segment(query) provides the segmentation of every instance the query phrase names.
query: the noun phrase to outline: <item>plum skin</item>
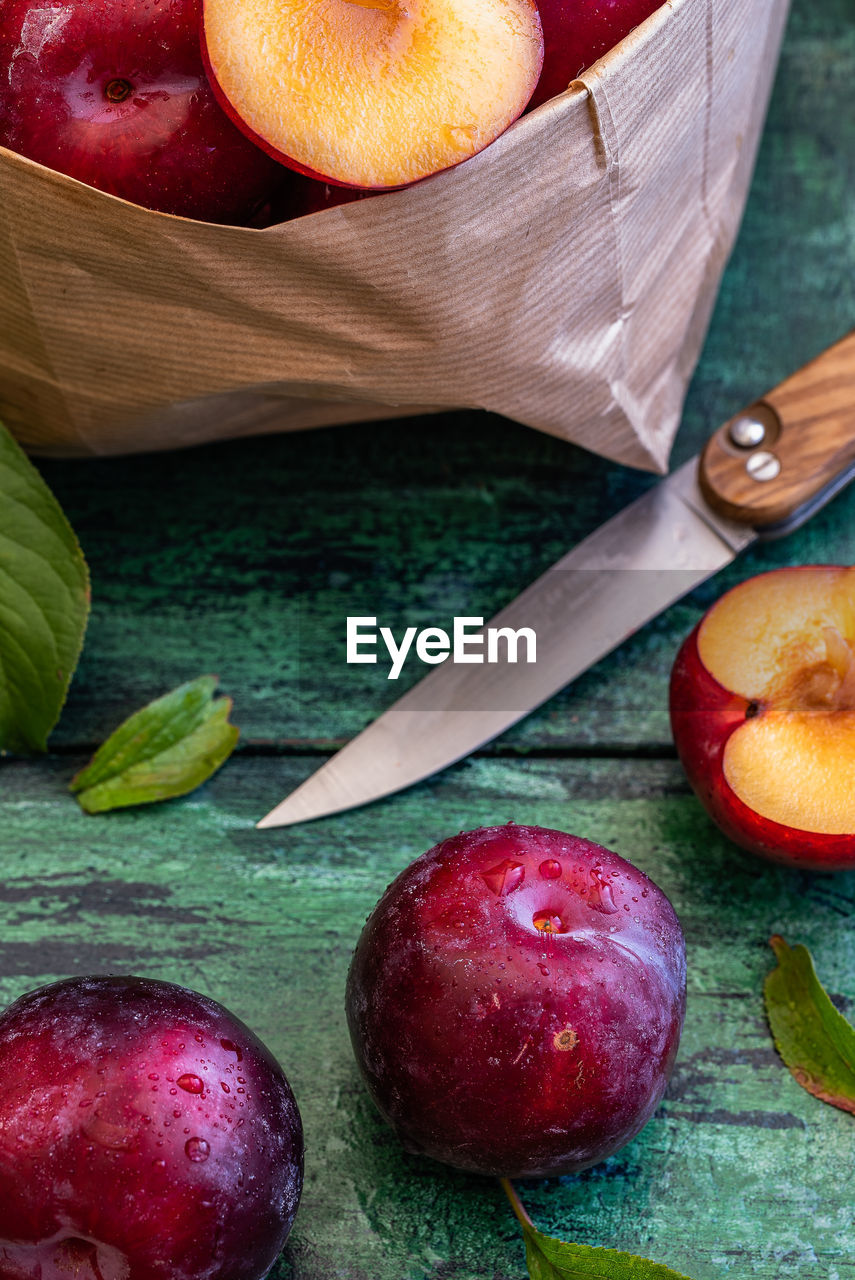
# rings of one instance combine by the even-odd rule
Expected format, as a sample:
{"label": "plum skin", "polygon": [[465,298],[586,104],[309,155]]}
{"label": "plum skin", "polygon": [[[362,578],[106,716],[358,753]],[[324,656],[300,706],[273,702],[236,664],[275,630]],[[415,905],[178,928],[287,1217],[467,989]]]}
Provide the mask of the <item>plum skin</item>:
{"label": "plum skin", "polygon": [[281,187],[284,171],[244,136],[218,105],[207,80],[198,43],[202,0],[52,0],[48,6],[33,0],[2,0],[0,7],[0,144],[38,163],[104,191],[156,211],[219,223],[245,223]]}
{"label": "plum skin", "polygon": [[544,60],[540,78],[528,106],[529,111],[565,91],[574,79],[628,35],[633,29],[660,7],[661,0],[538,0],[544,38]]}
{"label": "plum skin", "polygon": [[68,979],[23,995],[0,1016],[0,1280],[138,1280],[261,1280],[275,1261],[293,1222],[302,1187],[303,1145],[301,1121],[295,1098],[277,1061],[246,1026],[213,1000],[173,984],[142,978],[97,976]]}
{"label": "plum skin", "polygon": [[851,835],[820,833],[792,828],[756,813],[732,790],[724,774],[724,754],[728,738],[755,709],[748,699],[725,688],[703,665],[697,644],[703,618],[682,644],[672,668],[669,691],[670,722],[676,749],[690,786],[708,814],[725,836],[740,848],[776,863],[798,869],[830,872],[855,869],[855,839]]}
{"label": "plum skin", "polygon": [[[575,1172],[603,1160],[633,1138],[649,1120],[662,1097],[676,1055],[685,1011],[685,946],[672,904],[651,880],[618,855],[590,841],[543,828],[511,824],[462,833],[440,843],[406,868],[385,892],[362,931],[349,972],[346,997],[347,1017],[356,1058],[375,1105],[408,1149],[470,1172],[507,1177],[535,1177]],[[533,920],[551,921],[556,932],[541,932]]]}

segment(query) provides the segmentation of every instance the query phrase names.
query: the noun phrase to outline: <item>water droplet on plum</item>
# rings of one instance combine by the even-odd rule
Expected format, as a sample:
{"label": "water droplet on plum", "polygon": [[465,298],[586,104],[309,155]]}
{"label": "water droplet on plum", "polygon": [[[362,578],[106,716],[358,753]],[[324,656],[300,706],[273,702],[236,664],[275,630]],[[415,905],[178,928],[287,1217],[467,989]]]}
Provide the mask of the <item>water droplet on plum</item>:
{"label": "water droplet on plum", "polygon": [[603,876],[599,869],[595,868],[590,871],[591,891],[589,897],[589,905],[604,914],[613,914],[619,909],[614,900],[611,882]]}
{"label": "water droplet on plum", "polygon": [[184,1147],[186,1157],[194,1162],[201,1163],[208,1159],[210,1152],[210,1145],[205,1139],[195,1136],[188,1139]]}
{"label": "water droplet on plum", "polygon": [[200,1077],[191,1073],[185,1073],[180,1076],[176,1082],[181,1089],[188,1093],[198,1095],[203,1093],[204,1089],[204,1084]]}
{"label": "water droplet on plum", "polygon": [[490,890],[499,897],[505,896],[518,889],[523,882],[525,875],[524,864],[506,859],[496,866],[481,873],[485,883]]}
{"label": "water droplet on plum", "polygon": [[552,880],[560,878],[562,871],[562,864],[556,859],[547,859],[540,863],[538,870],[541,877],[548,880]]}

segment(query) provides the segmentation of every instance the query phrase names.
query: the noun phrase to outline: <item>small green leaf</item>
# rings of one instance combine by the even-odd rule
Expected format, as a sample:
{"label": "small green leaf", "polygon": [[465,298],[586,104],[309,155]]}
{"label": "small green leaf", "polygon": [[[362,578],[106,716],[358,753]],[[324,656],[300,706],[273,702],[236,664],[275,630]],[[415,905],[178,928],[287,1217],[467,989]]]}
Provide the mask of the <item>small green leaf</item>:
{"label": "small green leaf", "polygon": [[624,1252],[564,1242],[543,1234],[533,1227],[523,1224],[523,1232],[525,1241],[527,1266],[531,1280],[688,1280],[684,1276],[665,1266]]}
{"label": "small green leaf", "polygon": [[46,750],[48,735],[58,720],[82,646],[89,608],[89,585],[87,568],[80,546],[56,499],[7,430],[0,424],[0,750],[27,753]]}
{"label": "small green leaf", "polygon": [[567,1243],[546,1235],[536,1229],[509,1178],[500,1178],[500,1183],[522,1228],[525,1245],[527,1266],[530,1280],[688,1280],[688,1278],[660,1264],[623,1252],[603,1248]]}
{"label": "small green leaf", "polygon": [[213,696],[217,681],[215,676],[204,676],[183,685],[145,706],[122,724],[98,750],[90,763],[69,784],[85,811],[92,813],[158,801],[186,794],[208,779],[232,753],[240,731],[228,722],[233,700],[223,697],[215,700]]}
{"label": "small green leaf", "polygon": [[768,1020],[778,1052],[798,1083],[818,1098],[839,1108],[855,1114],[855,1029],[835,1007],[816,975],[810,952],[801,944],[791,947],[777,934],[769,940],[779,964],[765,979],[764,994]]}

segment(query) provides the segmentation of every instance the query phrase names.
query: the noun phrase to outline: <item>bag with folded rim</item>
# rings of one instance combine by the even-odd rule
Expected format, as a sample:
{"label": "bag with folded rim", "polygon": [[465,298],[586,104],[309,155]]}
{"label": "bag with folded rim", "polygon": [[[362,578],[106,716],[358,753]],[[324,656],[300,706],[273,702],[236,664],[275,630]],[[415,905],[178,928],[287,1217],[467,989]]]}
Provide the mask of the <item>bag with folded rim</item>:
{"label": "bag with folded rim", "polygon": [[670,0],[558,97],[523,117],[484,152],[422,183],[260,230],[206,224],[144,210],[0,149],[0,416],[27,449],[45,455],[100,455],[179,447],[218,439],[467,407],[488,409],[630,465],[663,470],[746,196],[786,16],[787,0]]}

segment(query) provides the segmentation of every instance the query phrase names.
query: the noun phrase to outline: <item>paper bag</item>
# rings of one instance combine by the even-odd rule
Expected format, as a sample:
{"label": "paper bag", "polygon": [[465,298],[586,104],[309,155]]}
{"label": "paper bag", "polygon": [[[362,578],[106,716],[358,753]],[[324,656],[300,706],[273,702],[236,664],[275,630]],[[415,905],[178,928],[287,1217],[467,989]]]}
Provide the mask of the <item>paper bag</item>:
{"label": "paper bag", "polygon": [[466,407],[488,409],[636,467],[663,470],[745,199],[786,15],[786,0],[671,0],[559,97],[521,119],[481,155],[417,185],[259,230],[211,225],[143,210],[0,149],[0,415],[26,448],[41,455],[110,454],[169,448],[244,435]]}

